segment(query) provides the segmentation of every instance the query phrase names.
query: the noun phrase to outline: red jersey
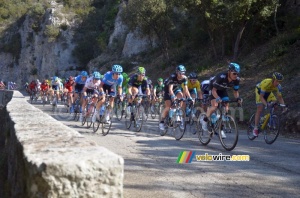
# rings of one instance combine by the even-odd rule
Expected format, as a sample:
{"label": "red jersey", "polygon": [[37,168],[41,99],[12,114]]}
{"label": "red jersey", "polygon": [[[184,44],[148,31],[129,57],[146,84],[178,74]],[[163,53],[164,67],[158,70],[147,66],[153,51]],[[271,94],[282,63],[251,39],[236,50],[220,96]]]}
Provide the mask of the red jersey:
{"label": "red jersey", "polygon": [[44,91],[48,90],[49,86],[48,83],[42,83],[40,86],[41,90]]}
{"label": "red jersey", "polygon": [[29,89],[32,90],[36,88],[36,83],[35,82],[31,82],[29,85]]}
{"label": "red jersey", "polygon": [[66,89],[68,89],[68,92],[72,92],[73,88],[74,81],[70,82],[71,81],[67,81],[64,86],[65,86]]}

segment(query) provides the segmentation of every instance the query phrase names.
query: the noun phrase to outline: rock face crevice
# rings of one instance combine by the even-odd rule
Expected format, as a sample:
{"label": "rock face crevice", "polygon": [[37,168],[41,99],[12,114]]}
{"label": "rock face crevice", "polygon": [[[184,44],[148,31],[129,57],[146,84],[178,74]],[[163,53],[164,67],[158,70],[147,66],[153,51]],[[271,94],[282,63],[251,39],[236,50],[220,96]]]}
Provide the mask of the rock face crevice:
{"label": "rock face crevice", "polygon": [[0,150],[1,160],[0,164],[1,168],[0,177],[0,197],[16,197],[29,198],[38,197],[42,198],[81,197],[123,197],[123,169],[124,163],[123,158],[111,152],[105,148],[98,146],[93,142],[86,139],[81,135],[75,131],[65,126],[51,117],[27,103],[19,92],[15,92],[14,96],[7,106],[1,110]]}

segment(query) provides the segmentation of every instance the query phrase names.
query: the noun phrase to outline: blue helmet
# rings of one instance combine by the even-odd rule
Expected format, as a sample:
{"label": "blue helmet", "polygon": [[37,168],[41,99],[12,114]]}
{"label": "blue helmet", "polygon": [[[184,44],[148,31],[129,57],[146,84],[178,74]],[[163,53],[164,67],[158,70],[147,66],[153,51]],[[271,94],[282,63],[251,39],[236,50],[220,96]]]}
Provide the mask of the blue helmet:
{"label": "blue helmet", "polygon": [[186,69],[184,65],[180,65],[176,67],[176,71],[182,72],[186,72]]}
{"label": "blue helmet", "polygon": [[282,74],[278,72],[274,72],[272,75],[273,79],[275,79],[279,81],[283,81],[284,78]]}
{"label": "blue helmet", "polygon": [[238,72],[236,73],[240,73],[240,68],[239,64],[235,63],[230,63],[228,67],[228,70]]}
{"label": "blue helmet", "polygon": [[118,65],[113,65],[112,70],[114,72],[118,73],[122,73],[123,71],[123,70],[122,66]]}
{"label": "blue helmet", "polygon": [[101,76],[102,75],[98,72],[94,72],[93,75],[93,79],[95,79],[100,80]]}
{"label": "blue helmet", "polygon": [[80,75],[84,77],[88,77],[88,73],[86,71],[82,71]]}

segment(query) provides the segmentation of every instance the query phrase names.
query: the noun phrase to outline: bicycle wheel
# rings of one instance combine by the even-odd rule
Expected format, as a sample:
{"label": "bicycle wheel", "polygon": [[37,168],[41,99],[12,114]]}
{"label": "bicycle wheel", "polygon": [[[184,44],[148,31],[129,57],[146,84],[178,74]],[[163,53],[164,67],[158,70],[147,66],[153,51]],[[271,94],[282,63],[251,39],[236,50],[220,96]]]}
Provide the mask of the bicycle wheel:
{"label": "bicycle wheel", "polygon": [[[151,104],[150,108],[151,116],[152,119],[155,119],[156,115],[156,114],[158,110],[156,106]],[[153,108],[153,112],[152,110]]]}
{"label": "bicycle wheel", "polygon": [[125,115],[125,123],[126,129],[130,129],[132,123],[133,117],[133,115],[129,114],[126,112]]}
{"label": "bicycle wheel", "polygon": [[118,104],[115,104],[114,111],[115,109],[115,114],[118,121],[121,121],[122,117],[122,105],[120,103],[116,103]]}
{"label": "bicycle wheel", "polygon": [[[229,115],[223,115],[222,119],[218,121],[220,122],[219,129],[219,138],[222,145],[224,149],[230,151],[234,149],[238,141],[238,131],[236,123],[233,117]],[[222,130],[224,135],[225,134],[226,137],[222,137]]]}
{"label": "bicycle wheel", "polygon": [[[170,118],[168,117],[167,116],[164,120],[164,130],[162,130],[159,128],[160,135],[163,136],[167,134],[168,130],[168,123],[170,122]],[[160,124],[160,119],[159,122]]]}
{"label": "bicycle wheel", "polygon": [[267,144],[271,144],[274,143],[277,138],[279,134],[280,124],[279,117],[278,119],[277,115],[272,115],[271,119],[270,117],[269,120],[269,121],[266,127],[264,135],[264,139]]}
{"label": "bicycle wheel", "polygon": [[185,124],[185,112],[184,110],[180,108],[181,109],[177,109],[175,115],[172,116],[176,116],[175,127],[173,129],[174,137],[176,140],[180,140],[183,136],[185,132],[186,125]]}
{"label": "bicycle wheel", "polygon": [[136,109],[136,110],[134,118],[134,124],[135,130],[136,132],[140,132],[141,129],[143,125],[144,119],[144,112],[142,108],[142,106],[141,106],[137,108]]}
{"label": "bicycle wheel", "polygon": [[[113,118],[109,117],[109,120],[106,120],[102,122],[102,135],[105,136],[108,134],[111,128],[112,123],[112,119]],[[104,119],[106,119],[105,117]]]}
{"label": "bicycle wheel", "polygon": [[250,116],[249,125],[247,131],[247,135],[249,140],[253,140],[257,137],[253,135],[253,131],[255,124],[255,114],[256,113],[252,114],[251,118]]}
{"label": "bicycle wheel", "polygon": [[202,120],[206,117],[206,113],[201,113],[198,118],[197,122],[196,123],[198,130],[199,134],[198,132],[198,138],[200,142],[204,145],[207,145],[210,141],[212,137],[212,135],[213,133],[208,130],[203,130],[202,128],[202,124],[200,123],[205,122]]}
{"label": "bicycle wheel", "polygon": [[86,120],[87,128],[90,128],[92,124],[92,117],[94,113],[95,109],[96,108],[92,105],[91,105],[88,110],[87,117],[86,115]]}

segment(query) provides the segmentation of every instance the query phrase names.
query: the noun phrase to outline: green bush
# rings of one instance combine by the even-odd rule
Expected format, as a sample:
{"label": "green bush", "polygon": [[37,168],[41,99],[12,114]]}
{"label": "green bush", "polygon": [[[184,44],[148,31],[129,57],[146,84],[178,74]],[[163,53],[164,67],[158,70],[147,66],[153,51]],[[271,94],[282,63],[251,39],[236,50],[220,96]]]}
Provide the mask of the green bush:
{"label": "green bush", "polygon": [[60,31],[59,27],[52,25],[46,25],[45,32],[44,32],[47,37],[48,37],[48,41],[51,41],[49,42],[56,40],[58,37],[60,33]]}

